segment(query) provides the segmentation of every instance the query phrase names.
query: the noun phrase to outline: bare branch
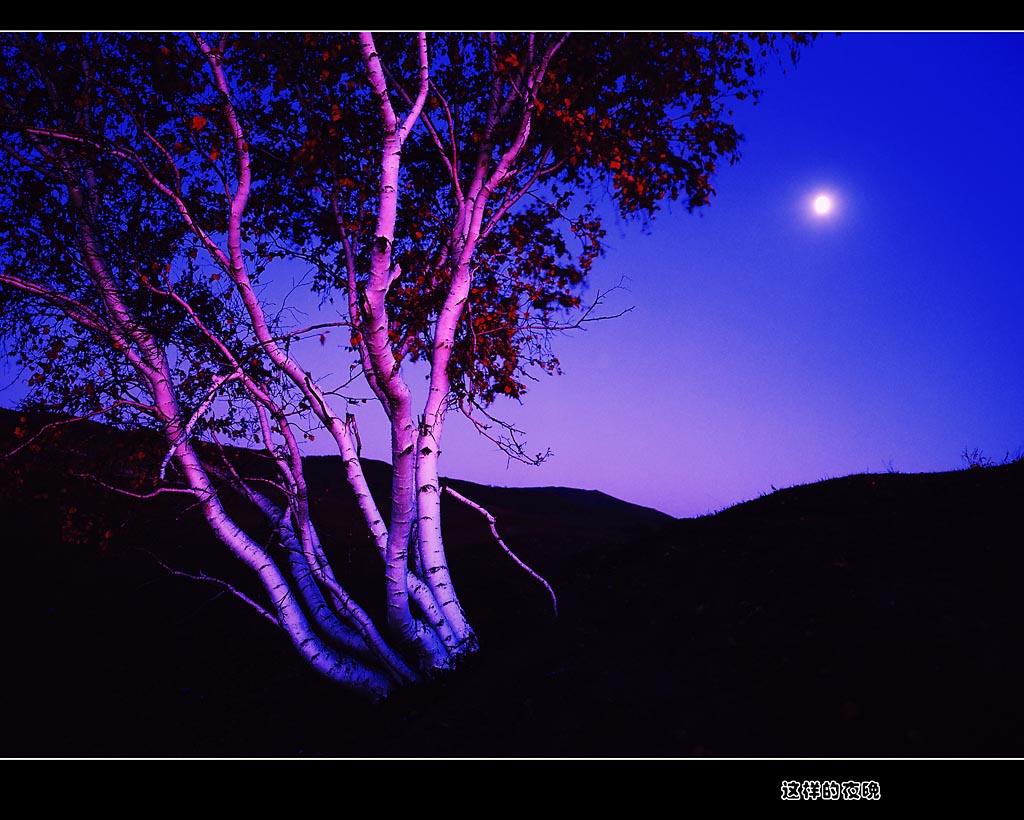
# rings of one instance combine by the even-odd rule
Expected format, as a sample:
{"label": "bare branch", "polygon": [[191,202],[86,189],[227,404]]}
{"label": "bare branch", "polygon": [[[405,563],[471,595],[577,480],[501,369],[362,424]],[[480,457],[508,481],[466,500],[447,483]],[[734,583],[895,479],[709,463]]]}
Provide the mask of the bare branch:
{"label": "bare branch", "polygon": [[[538,466],[549,458],[552,454],[551,450],[531,456],[527,454],[524,443],[519,440],[519,436],[523,436],[523,431],[489,413],[474,401],[464,398],[459,402],[459,409],[463,414],[474,426],[479,434],[493,443],[512,460],[533,466]],[[506,430],[508,435],[495,435],[489,431],[494,424]],[[478,411],[487,418],[490,424],[474,417],[474,410]]]}
{"label": "bare branch", "polygon": [[78,422],[88,420],[98,415],[102,415],[115,409],[120,406],[130,406],[150,415],[155,412],[155,408],[135,402],[126,400],[118,400],[110,405],[83,416],[78,416],[47,423],[32,436],[16,448],[6,453],[0,453],[0,458],[11,458],[19,452],[29,446],[47,431]]}
{"label": "bare branch", "polygon": [[548,582],[518,558],[507,546],[498,534],[496,527],[496,520],[494,516],[480,505],[472,501],[446,484],[443,490],[458,500],[474,509],[487,519],[491,531],[496,541],[506,554],[521,568],[545,587],[552,599],[554,614],[558,615],[557,597]]}
{"label": "bare branch", "polygon": [[276,627],[282,627],[279,619],[261,605],[254,601],[231,584],[225,581],[201,572],[197,573],[190,573],[172,568],[162,561],[154,557],[155,561],[168,572],[173,575],[215,584],[221,587],[252,608]]}
{"label": "bare branch", "polygon": [[142,493],[129,490],[106,483],[94,475],[82,473],[71,473],[77,478],[90,481],[106,489],[128,497],[144,500],[167,494],[180,494],[189,495],[200,499],[203,493],[191,488],[161,487],[147,493]]}
{"label": "bare branch", "polygon": [[167,466],[181,443],[189,438],[195,425],[203,414],[208,410],[220,388],[225,384],[241,377],[239,370],[226,375],[213,377],[213,385],[204,401],[185,424],[180,433],[171,443],[168,451],[164,458],[159,471],[159,479],[164,479]]}
{"label": "bare branch", "polygon": [[112,335],[103,321],[95,312],[72,297],[49,288],[32,281],[4,271],[0,271],[0,284],[7,284],[25,293],[42,298],[57,308],[69,318],[92,331],[108,336]]}

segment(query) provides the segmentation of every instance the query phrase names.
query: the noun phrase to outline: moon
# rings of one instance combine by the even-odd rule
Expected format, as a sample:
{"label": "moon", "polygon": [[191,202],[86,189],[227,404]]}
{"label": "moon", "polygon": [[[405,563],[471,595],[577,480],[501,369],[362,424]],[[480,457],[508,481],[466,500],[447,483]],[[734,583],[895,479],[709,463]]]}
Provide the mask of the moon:
{"label": "moon", "polygon": [[813,201],[813,208],[816,214],[823,216],[827,214],[832,210],[833,204],[832,200],[827,194],[818,194]]}

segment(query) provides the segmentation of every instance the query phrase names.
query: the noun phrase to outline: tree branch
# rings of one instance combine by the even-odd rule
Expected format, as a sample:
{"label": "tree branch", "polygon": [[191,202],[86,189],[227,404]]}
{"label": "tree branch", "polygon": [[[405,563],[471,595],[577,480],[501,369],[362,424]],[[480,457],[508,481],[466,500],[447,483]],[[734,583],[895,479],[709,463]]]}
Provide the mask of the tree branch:
{"label": "tree branch", "polygon": [[196,574],[174,569],[154,556],[154,560],[169,573],[176,576],[212,583],[221,587],[252,608],[276,627],[281,627],[281,623],[278,618],[258,603],[254,601],[231,584],[225,581],[201,572]]}
{"label": "tree branch", "polygon": [[6,459],[12,457],[25,448],[29,446],[46,432],[51,429],[90,419],[95,416],[104,414],[120,406],[130,406],[148,414],[154,414],[154,408],[140,403],[126,400],[119,400],[107,406],[86,415],[52,422],[45,424],[30,438],[13,450],[6,453],[0,453],[0,458]]}
{"label": "tree branch", "polygon": [[474,509],[487,519],[492,534],[503,551],[521,568],[545,587],[552,599],[554,613],[557,618],[558,612],[557,597],[548,582],[518,558],[507,546],[498,534],[496,527],[496,518],[484,508],[453,489],[448,485],[444,485],[444,491],[458,500]]}

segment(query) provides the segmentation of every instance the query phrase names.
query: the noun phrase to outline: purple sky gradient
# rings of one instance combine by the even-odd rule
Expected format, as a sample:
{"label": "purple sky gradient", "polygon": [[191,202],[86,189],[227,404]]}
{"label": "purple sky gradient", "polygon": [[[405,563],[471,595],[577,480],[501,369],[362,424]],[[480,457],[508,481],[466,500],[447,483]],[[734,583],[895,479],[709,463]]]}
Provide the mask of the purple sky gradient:
{"label": "purple sky gradient", "polygon": [[[525,430],[529,451],[554,451],[540,468],[510,463],[454,413],[445,432],[441,473],[487,484],[518,486],[556,485],[595,489],[681,517],[703,515],[782,487],[860,472],[921,472],[960,468],[965,447],[997,460],[1024,450],[1024,266],[1022,260],[1024,166],[1019,157],[1024,139],[1024,34],[850,34],[822,37],[789,72],[769,71],[761,103],[737,111],[744,139],[741,162],[721,172],[712,206],[692,215],[677,207],[660,215],[648,231],[609,222],[608,253],[594,273],[591,292],[628,280],[608,301],[609,312],[633,308],[626,316],[557,341],[565,375],[540,380],[522,402],[498,402],[494,412]],[[390,445],[380,412],[367,406],[359,416],[364,456],[386,459]],[[309,370],[345,373],[349,359],[317,362],[326,353],[341,352],[329,345],[310,351]],[[836,208],[825,218],[814,216],[811,201],[821,190],[832,194]],[[19,390],[0,391],[0,403],[10,406]],[[426,382],[414,376],[410,380],[423,396]]]}
{"label": "purple sky gradient", "polygon": [[[1024,164],[1018,160],[1024,141],[1024,34],[849,34],[822,37],[788,73],[770,72],[762,102],[742,111],[743,158],[720,176],[713,205],[692,216],[678,208],[655,221],[648,235],[633,227],[609,226],[609,254],[599,265],[594,284],[609,287],[626,275],[630,292],[616,294],[611,308],[635,307],[625,318],[600,324],[560,345],[565,376],[543,380],[519,406],[508,403],[498,410],[527,432],[531,451],[551,448],[555,455],[541,467],[511,466],[452,421],[442,464],[448,474],[492,484],[573,486],[599,490],[679,516],[701,515],[785,486],[860,472],[921,472],[961,468],[963,448],[978,448],[997,461],[1024,448],[1024,207]],[[814,217],[811,201],[822,190],[832,193],[837,206],[827,218]]]}

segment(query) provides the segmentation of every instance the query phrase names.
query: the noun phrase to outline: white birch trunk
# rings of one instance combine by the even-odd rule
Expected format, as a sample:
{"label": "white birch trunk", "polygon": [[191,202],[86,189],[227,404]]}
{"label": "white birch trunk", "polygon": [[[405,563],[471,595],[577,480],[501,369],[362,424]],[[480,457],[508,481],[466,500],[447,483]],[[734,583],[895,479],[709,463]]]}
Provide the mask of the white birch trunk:
{"label": "white birch trunk", "polygon": [[[365,297],[364,339],[366,359],[372,369],[367,378],[375,392],[381,397],[391,422],[392,462],[391,516],[386,549],[386,586],[389,623],[405,641],[418,646],[421,656],[435,669],[449,666],[449,650],[437,636],[450,634],[450,626],[437,619],[432,629],[414,617],[410,605],[410,540],[418,510],[415,463],[418,433],[411,410],[411,393],[401,373],[400,362],[391,345],[387,296],[391,286],[400,272],[392,266],[392,251],[397,213],[402,144],[418,117],[426,98],[428,78],[425,35],[419,35],[420,80],[417,98],[405,120],[400,122],[391,105],[385,76],[371,35],[360,34],[360,47],[370,82],[378,96],[383,133],[381,141],[376,225],[372,245],[369,276]],[[427,586],[433,594],[428,597],[420,591],[418,597],[423,606],[431,607],[437,596],[428,579]],[[441,605],[440,615],[447,614]]]}
{"label": "white birch trunk", "polygon": [[[358,453],[353,442],[348,423],[333,417],[329,421],[328,426],[339,448],[346,471],[346,477],[355,495],[356,500],[383,562],[387,562],[388,529],[385,524],[365,478]],[[431,592],[420,576],[408,568],[406,576],[406,583],[409,595],[428,624],[446,647],[455,646],[457,640]]]}
{"label": "white birch trunk", "polygon": [[287,634],[291,642],[311,667],[329,678],[375,699],[383,698],[394,688],[393,680],[381,670],[372,668],[338,652],[313,630],[286,576],[275,563],[225,512],[209,476],[187,438],[187,424],[175,397],[170,369],[165,352],[137,321],[123,300],[106,264],[93,220],[92,201],[79,185],[69,183],[72,206],[80,215],[79,234],[83,261],[111,320],[110,333],[128,360],[147,384],[167,439],[187,485],[198,497],[203,515],[214,534],[232,553],[256,573],[270,597],[279,625]]}
{"label": "white birch trunk", "polygon": [[439,463],[441,436],[444,418],[443,405],[431,414],[428,401],[428,414],[425,418],[420,438],[417,466],[418,548],[424,578],[451,630],[451,650],[457,655],[474,651],[477,647],[476,638],[457,596],[448,566],[443,543],[441,520]]}

